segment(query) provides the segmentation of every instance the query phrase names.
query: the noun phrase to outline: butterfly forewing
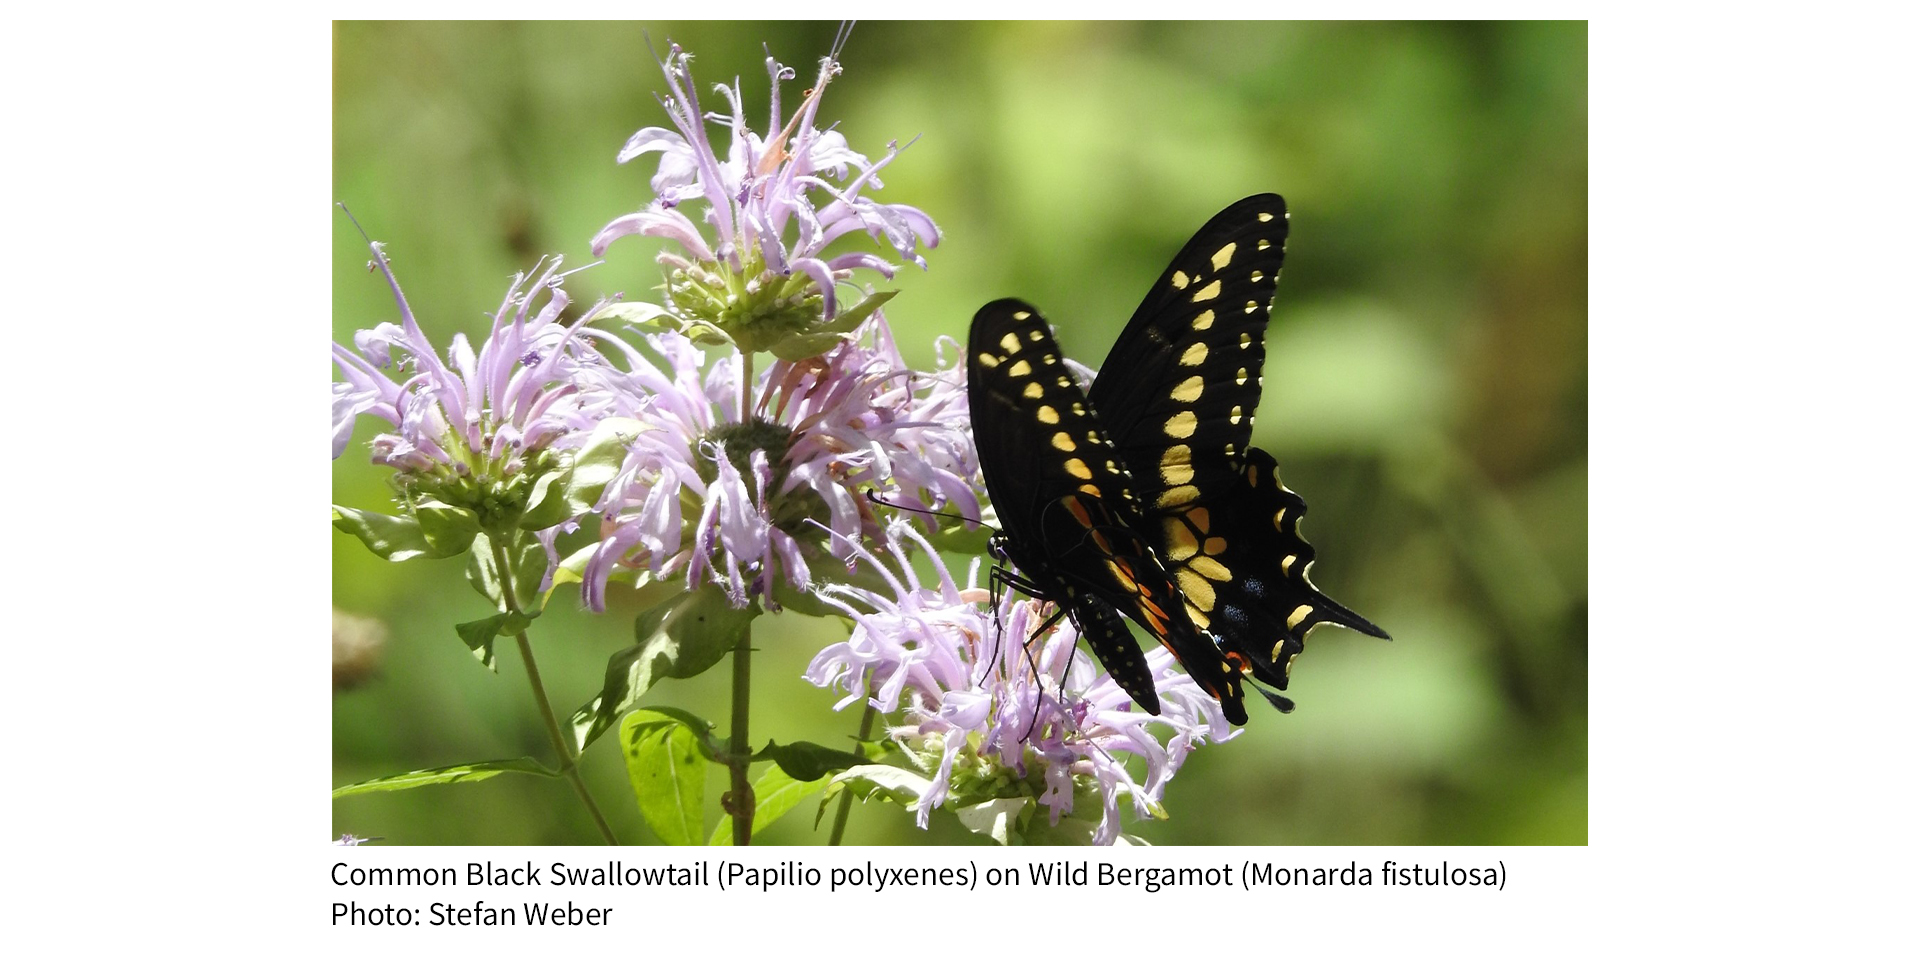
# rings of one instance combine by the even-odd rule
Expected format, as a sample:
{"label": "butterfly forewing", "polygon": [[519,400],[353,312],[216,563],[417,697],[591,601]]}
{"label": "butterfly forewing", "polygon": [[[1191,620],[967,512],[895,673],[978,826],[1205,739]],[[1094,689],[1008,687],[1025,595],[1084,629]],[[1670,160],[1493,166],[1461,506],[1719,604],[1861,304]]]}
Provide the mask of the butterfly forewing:
{"label": "butterfly forewing", "polygon": [[1285,202],[1276,194],[1248,197],[1217,214],[1187,243],[1156,281],[1121,334],[1092,385],[1089,399],[1102,413],[1122,457],[1136,476],[1136,491],[1147,509],[1169,508],[1213,493],[1239,478],[1240,458],[1250,444],[1253,419],[1260,395],[1265,332],[1284,253],[1288,225]]}
{"label": "butterfly forewing", "polygon": [[1183,248],[1153,286],[1115,344],[1090,391],[1089,400],[1107,420],[1119,454],[1134,474],[1146,534],[1174,577],[1196,626],[1214,635],[1225,658],[1284,690],[1289,666],[1311,627],[1330,622],[1385,638],[1385,632],[1317,591],[1306,578],[1314,551],[1296,531],[1306,503],[1280,483],[1272,457],[1248,445],[1261,390],[1265,332],[1285,249],[1287,213],[1283,198],[1269,194],[1246,198],[1217,214]]}
{"label": "butterfly forewing", "polygon": [[1143,521],[1131,474],[1104,430],[1100,418],[1068,370],[1047,322],[1031,307],[1016,300],[1002,300],[983,307],[972,322],[967,348],[970,409],[983,474],[1002,527],[1003,548],[1016,567],[1049,598],[1068,610],[1099,659],[1123,690],[1146,710],[1158,714],[1158,700],[1137,644],[1121,625],[1115,610],[1135,620],[1175,653],[1198,683],[1223,703],[1231,720],[1244,720],[1237,672],[1226,669],[1214,640],[1196,631],[1168,574],[1139,530]]}

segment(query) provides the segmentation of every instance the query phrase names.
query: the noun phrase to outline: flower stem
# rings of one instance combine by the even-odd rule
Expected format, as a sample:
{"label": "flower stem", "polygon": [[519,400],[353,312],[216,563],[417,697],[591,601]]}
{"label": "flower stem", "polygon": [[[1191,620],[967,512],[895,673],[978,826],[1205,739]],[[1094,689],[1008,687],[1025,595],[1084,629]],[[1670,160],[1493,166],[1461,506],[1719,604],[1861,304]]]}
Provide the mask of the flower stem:
{"label": "flower stem", "polygon": [[[515,638],[527,672],[535,699],[548,731],[549,736],[560,759],[560,771],[569,779],[608,844],[618,845],[618,840],[590,793],[577,767],[577,760],[561,730],[547,694],[526,632],[522,630]],[[503,602],[509,612],[520,613],[511,576],[511,566],[505,546],[495,540],[493,544],[494,561],[499,574]]]}
{"label": "flower stem", "polygon": [[740,384],[741,398],[739,423],[744,425],[752,418],[752,371],[753,351],[741,346],[741,377]]}
{"label": "flower stem", "polygon": [[[844,792],[841,798],[830,833],[829,846],[836,846],[841,843],[848,818],[852,801],[852,792]],[[870,700],[863,714],[858,737],[863,743],[870,738],[871,730],[877,713]]]}
{"label": "flower stem", "polygon": [[750,638],[751,626],[743,629],[734,654],[732,678],[732,718],[727,765],[731,772],[731,790],[727,800],[726,810],[732,818],[734,845],[745,846],[750,842],[755,804],[753,791],[747,777],[751,751],[748,730],[750,691]]}

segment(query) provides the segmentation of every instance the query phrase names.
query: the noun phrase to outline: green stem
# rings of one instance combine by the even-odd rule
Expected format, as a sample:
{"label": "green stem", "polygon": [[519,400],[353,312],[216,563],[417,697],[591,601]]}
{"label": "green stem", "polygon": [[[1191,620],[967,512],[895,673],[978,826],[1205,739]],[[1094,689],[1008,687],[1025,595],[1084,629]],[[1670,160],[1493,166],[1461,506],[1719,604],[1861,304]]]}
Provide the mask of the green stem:
{"label": "green stem", "polygon": [[[830,833],[829,846],[836,846],[841,843],[850,811],[852,796],[852,792],[843,792],[840,801]],[[872,726],[878,715],[870,700],[864,711],[858,737],[863,743],[870,738]]]}
{"label": "green stem", "polygon": [[[618,840],[590,793],[577,767],[577,759],[563,734],[546,692],[527,633],[523,629],[515,638],[539,709],[555,749],[561,760],[560,770],[569,779],[608,844],[618,845]],[[494,559],[499,573],[503,599],[508,611],[524,615],[516,600],[509,557],[504,546],[496,540],[493,544]]]}
{"label": "green stem", "polygon": [[748,730],[750,699],[750,638],[751,626],[743,630],[734,653],[732,679],[732,721],[727,764],[731,774],[731,790],[725,808],[732,818],[734,845],[745,846],[750,842],[755,804],[753,791],[747,777],[751,751]]}
{"label": "green stem", "polygon": [[741,392],[741,399],[739,423],[743,425],[752,419],[752,373],[753,351],[741,347],[742,360],[740,388]]}

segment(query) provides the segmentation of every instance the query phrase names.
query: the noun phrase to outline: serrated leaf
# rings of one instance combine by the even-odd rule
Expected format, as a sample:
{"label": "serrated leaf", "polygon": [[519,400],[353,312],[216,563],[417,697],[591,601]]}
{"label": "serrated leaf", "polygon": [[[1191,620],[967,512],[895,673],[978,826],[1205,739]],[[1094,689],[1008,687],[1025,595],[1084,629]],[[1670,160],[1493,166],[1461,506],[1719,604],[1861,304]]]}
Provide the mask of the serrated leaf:
{"label": "serrated leaf", "polygon": [[956,813],[961,823],[970,831],[990,838],[1003,845],[1013,843],[1016,837],[1016,829],[1021,812],[1034,801],[1027,797],[995,799],[958,808]]}
{"label": "serrated leaf", "polygon": [[[752,825],[752,834],[757,835],[766,827],[793,809],[810,796],[823,790],[828,782],[826,777],[804,782],[796,780],[776,765],[768,769],[753,784],[755,810]],[[732,817],[724,814],[707,842],[711,846],[730,846],[732,842]]]}
{"label": "serrated leaf", "polygon": [[752,756],[755,761],[770,760],[795,780],[803,782],[818,780],[834,772],[868,764],[870,760],[867,756],[802,741],[782,745],[770,741],[766,747]]}
{"label": "serrated leaf", "polygon": [[437,501],[428,501],[415,508],[415,516],[432,555],[449,557],[468,551],[480,529],[479,517],[471,510]]}
{"label": "serrated leaf", "polygon": [[635,623],[638,643],[614,654],[609,660],[601,694],[572,714],[571,723],[578,749],[583,750],[608,729],[659,679],[692,677],[708,669],[732,651],[758,609],[733,609],[717,586],[710,586],[684,593],[642,614]]}
{"label": "serrated leaf", "polygon": [[541,765],[531,758],[524,757],[518,759],[502,760],[465,764],[416,771],[364,781],[336,788],[331,795],[335,799],[358,794],[409,789],[421,786],[484,780],[505,773],[520,773],[557,778],[560,774]]}
{"label": "serrated leaf", "polygon": [[664,844],[689,845],[701,842],[707,763],[702,759],[698,736],[679,720],[649,710],[630,714],[622,724],[621,741],[630,780],[643,819]]}
{"label": "serrated leaf", "polygon": [[482,620],[456,624],[456,632],[481,664],[491,670],[496,669],[493,645],[496,639],[503,636],[510,637],[520,634],[539,613],[527,614],[503,612]]}
{"label": "serrated leaf", "polygon": [[397,562],[419,557],[443,557],[433,553],[417,521],[411,518],[393,516],[334,505],[332,522],[337,530],[356,536],[371,552],[384,559]]}

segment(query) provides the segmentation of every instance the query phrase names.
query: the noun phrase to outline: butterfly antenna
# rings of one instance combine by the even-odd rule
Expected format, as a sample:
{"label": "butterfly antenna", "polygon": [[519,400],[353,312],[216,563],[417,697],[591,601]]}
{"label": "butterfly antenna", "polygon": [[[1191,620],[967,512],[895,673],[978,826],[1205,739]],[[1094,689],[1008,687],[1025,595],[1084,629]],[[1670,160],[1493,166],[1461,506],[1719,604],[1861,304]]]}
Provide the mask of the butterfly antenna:
{"label": "butterfly antenna", "polygon": [[878,496],[872,488],[865,490],[865,496],[870,502],[905,512],[923,515],[939,519],[957,520],[980,527],[990,527],[983,521],[963,515],[931,510],[914,506],[901,504]]}

